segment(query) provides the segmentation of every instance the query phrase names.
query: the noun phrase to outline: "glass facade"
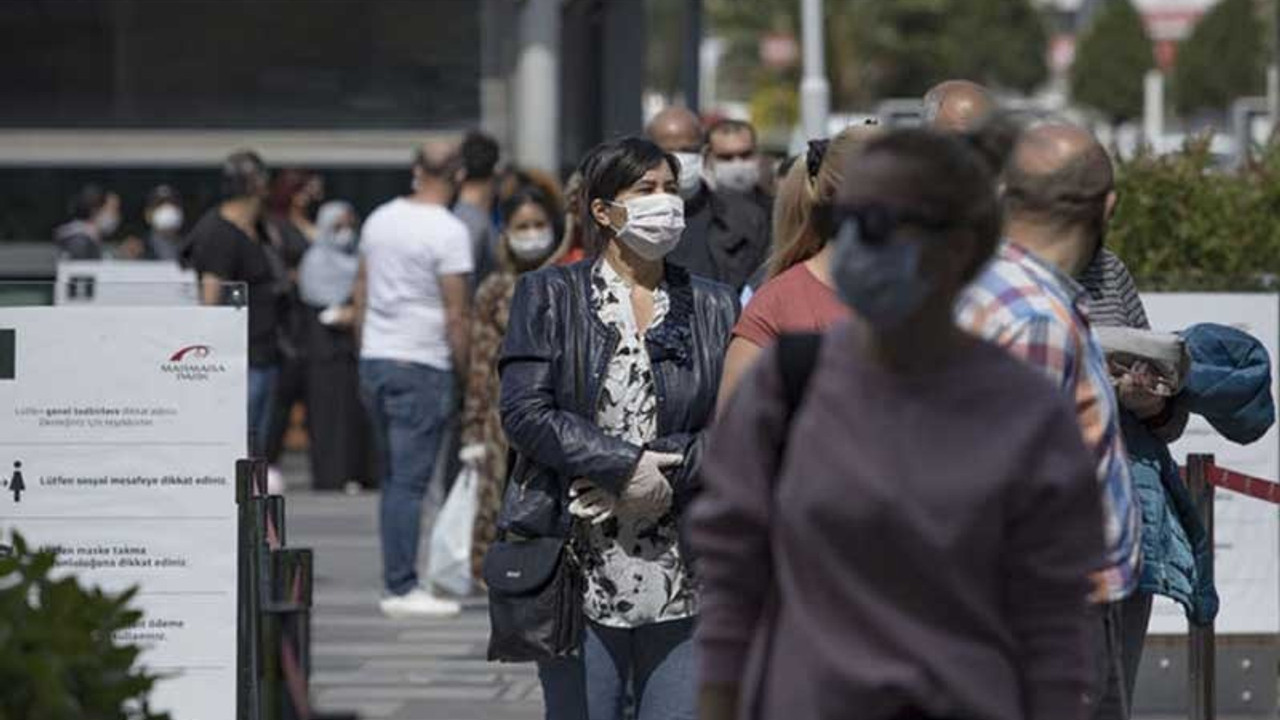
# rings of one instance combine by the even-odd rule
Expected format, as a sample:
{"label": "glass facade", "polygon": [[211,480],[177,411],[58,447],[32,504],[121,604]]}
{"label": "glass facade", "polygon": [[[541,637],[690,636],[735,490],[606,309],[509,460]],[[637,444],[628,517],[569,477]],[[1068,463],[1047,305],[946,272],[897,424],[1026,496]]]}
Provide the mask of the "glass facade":
{"label": "glass facade", "polygon": [[0,127],[217,128],[442,128],[472,125],[480,118],[480,3],[475,0],[4,0],[0,10]]}

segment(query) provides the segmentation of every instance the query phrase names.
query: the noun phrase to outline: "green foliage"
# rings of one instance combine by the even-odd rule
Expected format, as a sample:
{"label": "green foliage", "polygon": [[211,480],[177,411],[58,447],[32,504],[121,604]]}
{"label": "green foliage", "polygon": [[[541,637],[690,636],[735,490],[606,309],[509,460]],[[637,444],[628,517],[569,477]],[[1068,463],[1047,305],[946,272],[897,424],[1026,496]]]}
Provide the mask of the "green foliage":
{"label": "green foliage", "polygon": [[[963,77],[1006,89],[1030,92],[1047,78],[1047,36],[1043,18],[1031,0],[828,0],[824,3],[828,73],[831,79],[833,107],[844,109],[867,108],[882,98],[919,96],[938,81]],[[709,27],[729,42],[730,50],[721,71],[728,95],[747,96],[761,83],[799,80],[799,67],[784,73],[760,69],[757,45],[762,34],[773,32],[800,34],[799,2],[795,0],[707,0]]]}
{"label": "green foliage", "polygon": [[1262,94],[1265,83],[1266,47],[1264,37],[1264,25],[1257,16],[1252,0],[1222,0],[1201,19],[1190,36],[1179,48],[1173,81],[1173,94],[1176,107],[1180,113],[1189,114],[1205,110],[1225,111],[1233,100],[1239,97]]}
{"label": "green foliage", "polygon": [[74,578],[51,579],[56,557],[50,552],[31,552],[22,538],[15,533],[13,553],[0,556],[0,720],[164,720],[167,716],[149,712],[145,700],[157,678],[134,668],[140,649],[113,641],[113,633],[135,625],[143,615],[129,608],[135,590],[116,595],[81,587]]}
{"label": "green foliage", "polygon": [[1078,42],[1070,79],[1072,97],[1076,102],[1094,109],[1116,124],[1141,116],[1143,108],[1144,76],[1154,65],[1153,48],[1140,16],[1129,0],[1110,0],[1095,16],[1090,26]]}
{"label": "green foliage", "polygon": [[1030,94],[1048,79],[1047,51],[1048,39],[1044,18],[1029,0],[967,0],[950,7],[946,36],[948,64],[942,69],[950,77],[966,78],[989,85]]}
{"label": "green foliage", "polygon": [[1143,289],[1247,291],[1273,287],[1280,264],[1280,145],[1271,144],[1257,161],[1237,173],[1215,171],[1207,137],[1191,141],[1182,153],[1157,157],[1147,153],[1120,165],[1117,183],[1119,201],[1106,243],[1123,259]]}

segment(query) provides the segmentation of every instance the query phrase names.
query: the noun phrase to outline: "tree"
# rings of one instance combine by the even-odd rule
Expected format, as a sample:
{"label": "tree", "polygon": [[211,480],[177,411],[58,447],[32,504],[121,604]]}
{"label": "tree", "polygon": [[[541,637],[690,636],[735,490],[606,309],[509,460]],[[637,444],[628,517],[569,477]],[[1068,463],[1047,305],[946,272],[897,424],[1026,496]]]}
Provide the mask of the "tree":
{"label": "tree", "polygon": [[1140,16],[1129,0],[1110,0],[1098,13],[1077,44],[1076,55],[1070,74],[1071,95],[1076,102],[1098,111],[1115,125],[1142,115],[1145,75],[1153,66],[1153,47]]}
{"label": "tree", "polygon": [[1174,73],[1173,90],[1175,105],[1180,113],[1189,114],[1206,110],[1224,111],[1238,97],[1261,94],[1265,80],[1265,43],[1262,23],[1256,15],[1252,0],[1222,0],[1203,17],[1187,40],[1180,46]]}
{"label": "tree", "polygon": [[1048,79],[1047,52],[1047,35],[1044,17],[1029,0],[961,0],[951,4],[946,32],[947,43],[945,72],[950,76],[969,79],[991,86],[1030,94]]}
{"label": "tree", "polygon": [[[869,108],[875,101],[888,97],[918,96],[935,83],[948,78],[965,78],[1021,92],[1031,91],[1046,79],[1047,36],[1042,17],[1031,0],[826,0],[825,5],[827,68],[831,82],[834,108]],[[709,17],[716,33],[726,38],[731,48],[721,74],[745,96],[751,87],[791,80],[776,72],[762,79],[755,47],[764,32],[789,32],[798,35],[800,25],[798,0],[708,0]],[[798,67],[791,72],[798,81]]]}

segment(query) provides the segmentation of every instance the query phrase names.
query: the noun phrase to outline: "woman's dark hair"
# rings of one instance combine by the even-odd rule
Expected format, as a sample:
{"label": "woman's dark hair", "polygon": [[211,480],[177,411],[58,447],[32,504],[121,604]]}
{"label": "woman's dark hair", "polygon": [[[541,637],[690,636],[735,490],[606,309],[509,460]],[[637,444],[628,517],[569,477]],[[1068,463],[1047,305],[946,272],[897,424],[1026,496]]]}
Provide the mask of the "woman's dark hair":
{"label": "woman's dark hair", "polygon": [[973,232],[979,246],[974,263],[967,271],[969,277],[974,277],[994,252],[1001,236],[1003,216],[997,190],[997,181],[1017,135],[1003,120],[996,120],[966,134],[948,134],[926,129],[910,128],[895,130],[869,143],[863,153],[864,157],[882,153],[890,154],[913,168],[927,183],[922,184],[922,192],[940,222],[956,229],[963,228]]}
{"label": "woman's dark hair", "polygon": [[286,168],[277,173],[272,180],[267,205],[271,213],[282,216],[286,215],[291,211],[294,197],[305,189],[311,181],[318,176],[314,173],[296,168]]}
{"label": "woman's dark hair", "polygon": [[673,155],[666,153],[650,140],[637,137],[627,137],[599,145],[589,152],[580,168],[583,180],[582,187],[582,226],[586,233],[584,247],[589,256],[598,255],[608,239],[592,214],[591,206],[595,198],[611,202],[619,194],[636,183],[649,171],[665,162],[674,176],[679,177],[679,162]]}
{"label": "woman's dark hair", "polygon": [[564,228],[563,210],[553,199],[536,186],[526,185],[519,188],[513,193],[503,200],[499,207],[499,211],[504,227],[518,210],[525,205],[531,204],[539,206],[547,214],[555,239],[559,242],[563,236]]}

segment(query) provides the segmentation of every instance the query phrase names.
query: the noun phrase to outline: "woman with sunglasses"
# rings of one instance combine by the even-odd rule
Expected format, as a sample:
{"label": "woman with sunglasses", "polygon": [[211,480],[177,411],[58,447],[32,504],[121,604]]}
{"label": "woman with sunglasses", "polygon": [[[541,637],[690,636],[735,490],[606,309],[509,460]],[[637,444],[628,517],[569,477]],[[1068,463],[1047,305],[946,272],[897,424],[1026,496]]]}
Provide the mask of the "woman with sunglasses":
{"label": "woman with sunglasses", "polygon": [[[520,468],[532,463],[545,479],[544,491],[528,492],[522,479],[513,475],[499,525],[504,535],[573,537],[586,589],[579,606],[564,609],[586,615],[581,645],[538,653],[548,720],[677,720],[694,718],[692,631],[698,612],[698,591],[680,531],[685,508],[699,488],[700,435],[712,419],[724,354],[738,305],[731,288],[697,277],[663,260],[681,239],[684,225],[677,159],[646,139],[626,138],[597,147],[583,163],[581,199],[589,259],[572,265],[546,268],[523,275],[517,283],[499,364],[502,424]],[[631,715],[623,713],[629,693],[638,706]]]}
{"label": "woman with sunglasses", "polygon": [[1069,408],[1038,372],[954,325],[953,301],[991,256],[1001,233],[994,171],[965,140],[924,130],[897,130],[873,141],[845,167],[850,182],[838,194],[832,222],[839,228],[831,262],[834,284],[855,315],[804,345],[787,335],[752,368],[711,434],[703,467],[705,491],[690,515],[691,541],[699,552],[704,604],[698,635],[704,720],[739,718],[906,720],[1078,720],[1092,675],[1086,607],[1089,572],[1102,565],[1101,507],[1091,460]]}
{"label": "woman with sunglasses", "polygon": [[768,265],[768,281],[753,294],[735,328],[726,359],[720,394],[720,406],[725,403],[752,362],[784,332],[820,332],[849,313],[836,295],[830,273],[830,240],[833,230],[825,220],[832,201],[844,180],[844,165],[867,141],[880,133],[878,126],[853,126],[829,140],[811,141],[807,153],[796,160],[780,184],[774,205],[773,220],[774,251]]}

